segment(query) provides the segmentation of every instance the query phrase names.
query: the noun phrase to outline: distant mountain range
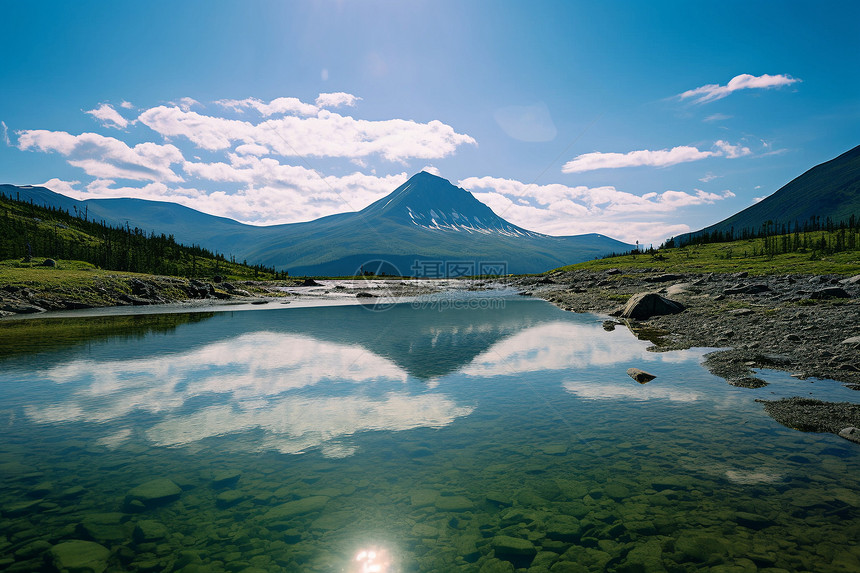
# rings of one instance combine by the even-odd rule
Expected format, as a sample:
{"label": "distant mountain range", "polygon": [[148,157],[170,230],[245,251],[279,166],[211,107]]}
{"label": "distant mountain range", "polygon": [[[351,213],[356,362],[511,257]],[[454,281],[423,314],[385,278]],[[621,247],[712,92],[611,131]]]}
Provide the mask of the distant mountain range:
{"label": "distant mountain range", "polygon": [[860,219],[860,145],[833,159],[812,168],[788,183],[771,195],[738,213],[713,225],[677,238],[682,244],[699,235],[718,231],[726,233],[732,230],[737,238],[745,230],[753,232],[759,231],[765,222],[772,221],[779,229],[783,224],[793,226],[796,222],[802,225],[810,221],[811,216],[820,217],[822,224],[829,217],[834,223],[847,222],[852,215]]}
{"label": "distant mountain range", "polygon": [[198,245],[253,264],[258,263],[298,275],[334,276],[355,274],[361,270],[423,276],[467,274],[536,273],[612,253],[630,250],[634,246],[597,234],[557,237],[533,232],[509,223],[465,190],[429,173],[419,172],[390,194],[360,211],[332,215],[308,222],[260,227],[202,213],[178,204],[126,198],[78,201],[41,187],[0,185],[0,192],[42,205],[54,206],[114,225],[137,227],[149,232],[172,234],[178,242]]}

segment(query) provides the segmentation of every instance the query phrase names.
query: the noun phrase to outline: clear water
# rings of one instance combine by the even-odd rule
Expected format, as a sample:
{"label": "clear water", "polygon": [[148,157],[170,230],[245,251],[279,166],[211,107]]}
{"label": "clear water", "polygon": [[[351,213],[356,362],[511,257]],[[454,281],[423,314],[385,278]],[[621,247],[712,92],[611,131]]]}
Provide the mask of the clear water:
{"label": "clear water", "polygon": [[[0,568],[16,571],[51,570],[69,561],[57,547],[69,540],[91,540],[102,546],[79,571],[534,571],[766,571],[860,571],[860,448],[833,435],[800,433],[770,420],[755,399],[807,394],[826,400],[858,402],[859,395],[832,381],[799,381],[777,371],[758,374],[772,385],[756,390],[731,387],[699,366],[705,349],[655,354],[623,327],[605,332],[599,316],[569,314],[541,301],[464,299],[450,307],[406,302],[379,313],[357,306],[269,309],[258,311],[35,320],[0,323]],[[652,372],[658,378],[641,386],[625,374],[631,365]],[[153,494],[136,487],[157,479]]]}

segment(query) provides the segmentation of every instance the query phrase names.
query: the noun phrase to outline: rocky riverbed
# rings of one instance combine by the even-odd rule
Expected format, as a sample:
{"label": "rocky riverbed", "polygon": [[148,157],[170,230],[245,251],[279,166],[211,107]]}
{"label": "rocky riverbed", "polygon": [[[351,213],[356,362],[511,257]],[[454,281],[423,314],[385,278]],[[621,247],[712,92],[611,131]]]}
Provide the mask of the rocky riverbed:
{"label": "rocky riverbed", "polygon": [[[605,323],[606,328],[624,325],[642,338],[653,342],[652,350],[660,351],[698,347],[722,348],[708,355],[704,364],[712,373],[737,386],[758,388],[767,384],[755,376],[754,369],[763,368],[785,371],[800,379],[822,378],[840,381],[853,389],[860,390],[860,275],[848,278],[836,275],[792,275],[750,276],[746,273],[722,274],[669,274],[645,270],[611,269],[603,272],[574,271],[556,273],[541,277],[523,277],[514,281],[524,292],[549,301],[566,310],[577,312],[593,312],[619,316],[624,305],[634,294],[650,292],[682,304],[684,311],[642,318],[617,318]],[[791,397],[776,404],[763,400],[769,413],[782,423],[800,429],[838,433],[847,426],[860,426],[860,412],[851,404],[829,404]]]}

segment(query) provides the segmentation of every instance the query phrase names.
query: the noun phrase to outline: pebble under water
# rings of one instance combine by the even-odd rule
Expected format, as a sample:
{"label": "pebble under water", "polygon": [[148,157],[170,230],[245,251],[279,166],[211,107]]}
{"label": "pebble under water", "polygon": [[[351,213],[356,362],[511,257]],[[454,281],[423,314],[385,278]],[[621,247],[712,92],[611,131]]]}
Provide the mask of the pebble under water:
{"label": "pebble under water", "polygon": [[[860,401],[859,395],[830,380],[799,381],[782,372],[759,372],[771,385],[754,390],[732,387],[699,366],[706,349],[657,353],[623,327],[605,331],[600,316],[569,314],[541,301],[499,298],[445,305],[405,303],[377,312],[358,306],[117,317],[43,319],[0,323],[0,571],[267,572],[271,571],[656,572],[818,572],[860,571],[860,448],[831,434],[802,433],[774,422],[754,399],[800,395],[835,401]],[[640,385],[625,373],[632,366],[657,375],[653,381]]]}

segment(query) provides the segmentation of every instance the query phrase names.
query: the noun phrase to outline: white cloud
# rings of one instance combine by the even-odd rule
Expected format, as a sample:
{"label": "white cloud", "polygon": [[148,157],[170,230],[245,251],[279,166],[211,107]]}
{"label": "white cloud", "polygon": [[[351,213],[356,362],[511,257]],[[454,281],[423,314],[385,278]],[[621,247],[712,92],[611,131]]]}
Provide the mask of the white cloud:
{"label": "white cloud", "polygon": [[754,197],[753,200],[753,204],[755,204],[761,201],[766,198],[766,196],[763,196],[759,197]]}
{"label": "white cloud", "polygon": [[331,108],[345,106],[354,107],[361,98],[344,92],[336,92],[332,93],[320,93],[315,102],[319,108]]}
{"label": "white cloud", "polygon": [[265,117],[273,115],[293,114],[295,113],[303,115],[315,115],[320,109],[316,106],[302,102],[299,98],[288,97],[281,97],[266,103],[256,98],[248,98],[241,100],[220,100],[216,102],[219,106],[238,112],[242,112],[248,109],[254,109]]}
{"label": "white cloud", "polygon": [[100,178],[181,182],[182,178],[171,170],[171,163],[182,163],[184,159],[179,149],[172,145],[161,145],[149,142],[140,143],[132,148],[120,140],[91,133],[85,133],[76,136],[62,131],[56,132],[41,130],[26,130],[18,132],[19,138],[18,147],[22,150],[33,149],[44,152],[57,152],[67,157],[69,164],[81,168],[89,175]]}
{"label": "white cloud", "polygon": [[228,149],[236,142],[266,146],[274,152],[286,157],[326,157],[359,158],[377,154],[390,161],[402,162],[410,158],[435,159],[450,155],[462,144],[477,144],[472,137],[455,132],[453,128],[437,120],[426,123],[397,119],[373,121],[355,119],[325,110],[320,111],[315,117],[302,118],[290,116],[268,120],[258,124],[183,111],[175,107],[158,106],[145,111],[139,117],[140,122],[166,137],[184,136],[201,148],[211,151]]}
{"label": "white cloud", "polygon": [[441,171],[437,167],[430,165],[426,165],[420,170],[440,177],[441,177]]}
{"label": "white cloud", "polygon": [[691,146],[679,146],[671,149],[655,150],[639,150],[626,153],[610,153],[594,152],[580,155],[569,161],[562,168],[563,173],[577,173],[601,169],[608,169],[643,166],[666,167],[682,163],[696,161],[712,157],[736,158],[752,154],[750,149],[741,145],[733,145],[723,140],[719,140],[714,143],[713,151],[703,151]]}
{"label": "white cloud", "polygon": [[192,98],[188,97],[183,97],[173,104],[177,106],[184,111],[189,111],[193,107],[197,106],[201,106],[200,102]]}
{"label": "white cloud", "polygon": [[121,107],[125,109],[134,109],[134,105],[130,102],[123,100],[119,107]]}
{"label": "white cloud", "polygon": [[101,122],[103,126],[115,128],[125,128],[130,122],[122,116],[109,104],[103,103],[97,109],[86,111],[85,113],[90,114]]}
{"label": "white cloud", "polygon": [[732,118],[733,116],[720,113],[716,113],[708,116],[702,121],[707,122],[713,122],[724,121]]}
{"label": "white cloud", "polygon": [[0,121],[0,125],[2,125],[3,133],[3,137],[4,141],[7,146],[11,146],[12,144],[10,139],[8,135],[8,128],[4,121]]}
{"label": "white cloud", "polygon": [[[131,146],[119,139],[92,133],[76,135],[61,131],[27,130],[18,132],[16,146],[22,150],[56,152],[91,178],[71,185],[52,179],[57,191],[76,198],[127,197],[176,202],[210,214],[228,217],[250,224],[273,224],[305,221],[340,212],[359,210],[395,189],[408,178],[405,170],[377,177],[373,162],[380,157],[402,163],[414,158],[430,160],[450,155],[462,144],[476,144],[474,139],[437,120],[424,123],[399,119],[370,121],[344,116],[292,98],[279,98],[267,104],[253,99],[221,103],[235,109],[257,109],[262,113],[299,112],[313,108],[313,117],[286,116],[240,120],[189,109],[200,104],[188,97],[172,104],[143,109],[136,120],[169,141],[158,143],[147,141]],[[336,160],[341,159],[337,175],[321,174],[309,166],[286,165],[282,158],[326,157],[325,168],[338,167]],[[350,105],[359,99],[344,93],[321,94],[319,103],[327,105]],[[350,162],[366,173],[357,172]]]}
{"label": "white cloud", "polygon": [[716,155],[717,153],[710,151],[701,151],[695,147],[687,146],[679,146],[673,148],[654,151],[648,150],[641,150],[624,153],[608,153],[594,152],[580,155],[565,164],[561,170],[565,173],[576,173],[607,168],[616,168],[638,166],[647,166],[664,167],[686,162],[695,161]]}
{"label": "white cloud", "polygon": [[746,89],[770,89],[793,84],[802,81],[787,75],[770,75],[766,74],[757,77],[749,74],[741,74],[731,79],[727,85],[710,84],[683,92],[678,97],[682,99],[695,98],[694,103],[702,104],[724,98],[736,91]]}
{"label": "white cloud", "polygon": [[660,193],[652,192],[641,196],[621,191],[611,186],[589,188],[584,186],[570,187],[562,184],[530,185],[514,180],[489,177],[473,177],[459,181],[459,185],[469,190],[481,201],[486,203],[497,213],[513,223],[529,229],[553,235],[567,235],[587,233],[599,233],[630,242],[637,241],[658,243],[670,236],[690,231],[688,225],[667,223],[661,216],[667,216],[682,208],[711,204],[734,196],[733,192],[710,193],[695,189],[695,193],[670,190]]}
{"label": "white cloud", "polygon": [[87,185],[86,190],[74,193],[63,193],[78,199],[125,197],[174,202],[214,215],[228,217],[245,223],[263,225],[302,222],[341,212],[359,210],[389,193],[408,179],[406,172],[380,177],[356,172],[345,176],[320,176],[315,171],[299,166],[282,165],[269,158],[232,156],[236,163],[220,163],[210,164],[186,162],[184,166],[187,175],[200,179],[198,187],[209,187],[208,182],[231,184],[239,183],[241,187],[238,191],[206,191],[193,187],[175,187],[156,182],[141,187],[119,186],[112,179],[98,179]]}
{"label": "white cloud", "polygon": [[76,197],[80,192],[75,186],[80,184],[80,181],[66,181],[56,178],[51,179],[39,185],[57,193],[71,197]]}
{"label": "white cloud", "polygon": [[723,140],[719,140],[714,144],[716,148],[718,148],[723,155],[728,158],[735,158],[749,155],[753,152],[749,148],[741,145],[733,145]]}
{"label": "white cloud", "polygon": [[712,172],[708,172],[702,177],[698,180],[704,183],[707,183],[715,179],[722,177],[714,174]]}

